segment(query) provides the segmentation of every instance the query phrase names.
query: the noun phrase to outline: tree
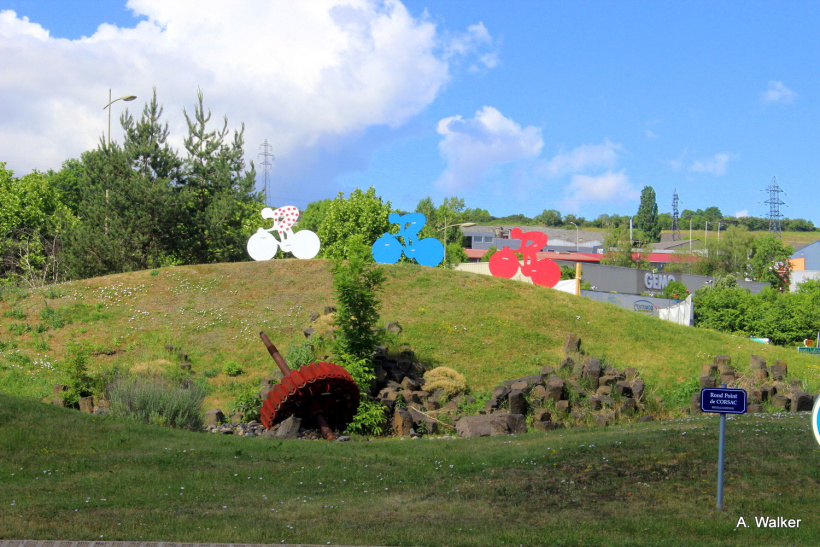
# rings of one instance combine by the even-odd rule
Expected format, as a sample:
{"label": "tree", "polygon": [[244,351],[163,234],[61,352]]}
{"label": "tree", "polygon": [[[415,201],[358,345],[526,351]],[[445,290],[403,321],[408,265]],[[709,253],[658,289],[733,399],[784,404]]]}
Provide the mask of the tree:
{"label": "tree", "polygon": [[174,208],[173,196],[169,186],[155,184],[132,169],[127,154],[116,144],[102,144],[99,149],[83,153],[81,159],[84,168],[81,184],[81,200],[78,212],[80,219],[67,234],[65,244],[65,257],[70,276],[77,279],[127,271],[140,270],[167,265],[169,260],[169,242],[173,227],[171,212]]}
{"label": "tree", "polygon": [[321,226],[324,221],[332,201],[331,199],[324,199],[319,201],[310,202],[304,210],[300,212],[300,217],[296,227],[300,230],[309,230],[318,234]]}
{"label": "tree", "polygon": [[564,224],[561,213],[553,208],[549,210],[545,210],[534,218],[533,220],[542,225],[548,227],[558,227]]}
{"label": "tree", "polygon": [[648,242],[656,242],[660,241],[660,224],[658,218],[658,208],[654,189],[650,186],[645,186],[641,193],[641,202],[637,213],[634,219],[633,224],[636,229],[640,230],[643,235],[644,240]]}
{"label": "tree", "polygon": [[183,164],[181,180],[181,219],[178,225],[179,243],[178,254],[184,263],[224,262],[247,259],[245,249],[248,227],[259,213],[258,206],[261,196],[254,192],[255,174],[253,163],[247,169],[244,159],[244,123],[239,131],[234,131],[232,140],[228,140],[229,133],[227,116],[220,130],[210,130],[208,126],[212,113],[205,111],[202,91],[200,89],[192,118],[184,111],[189,133],[184,142],[188,155]]}
{"label": "tree", "polygon": [[60,192],[51,184],[48,176],[35,171],[21,178],[14,177],[13,172],[5,169],[5,163],[0,162],[0,254],[0,275],[24,280],[28,285],[34,287],[61,281],[65,273],[58,258],[64,229],[74,221],[70,211],[61,200]]}
{"label": "tree", "polygon": [[785,244],[778,238],[771,234],[767,234],[756,238],[753,242],[749,264],[752,272],[753,279],[770,283],[772,287],[781,290],[788,290],[789,280],[789,258],[794,252],[793,247]]}
{"label": "tree", "polygon": [[338,327],[334,342],[334,351],[338,357],[352,356],[356,359],[369,361],[380,337],[376,329],[379,321],[379,300],[376,294],[384,280],[384,273],[382,267],[375,264],[370,255],[369,239],[360,234],[355,234],[350,237],[347,243],[346,256],[334,253],[333,280],[333,288],[336,293],[337,301],[334,323]]}
{"label": "tree", "polygon": [[643,249],[636,253],[633,247],[633,243],[629,235],[629,230],[625,223],[610,227],[604,239],[604,256],[601,260],[601,264],[625,267],[638,268],[645,267],[647,264],[643,257],[645,253]]}
{"label": "tree", "polygon": [[322,245],[321,256],[328,258],[347,258],[352,249],[351,244],[351,238],[356,235],[361,235],[364,241],[372,243],[384,234],[390,231],[391,227],[388,217],[391,211],[391,205],[389,201],[385,202],[375,194],[375,188],[371,187],[364,193],[357,187],[346,199],[341,191],[330,203],[318,233]]}

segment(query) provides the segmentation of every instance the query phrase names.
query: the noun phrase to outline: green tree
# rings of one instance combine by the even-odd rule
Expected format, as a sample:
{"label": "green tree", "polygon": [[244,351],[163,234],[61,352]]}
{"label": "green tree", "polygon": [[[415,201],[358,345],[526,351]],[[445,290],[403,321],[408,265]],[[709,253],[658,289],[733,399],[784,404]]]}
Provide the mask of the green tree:
{"label": "green tree", "polygon": [[561,213],[558,210],[552,209],[548,210],[545,210],[533,219],[537,223],[547,227],[558,227],[564,224]]}
{"label": "green tree", "polygon": [[245,248],[248,235],[247,227],[256,221],[260,196],[254,192],[255,170],[252,162],[247,169],[244,159],[244,123],[240,131],[235,131],[230,141],[227,116],[220,130],[213,130],[208,127],[212,112],[205,110],[202,91],[200,89],[192,117],[184,110],[189,133],[184,142],[188,156],[183,163],[183,173],[181,177],[181,219],[178,225],[179,257],[186,263],[205,263],[235,261],[247,259]]}
{"label": "green tree", "polygon": [[320,230],[321,226],[324,221],[332,201],[331,199],[325,199],[317,201],[310,202],[304,210],[300,212],[300,217],[296,227],[300,230],[309,230],[318,234]]}
{"label": "green tree", "polygon": [[658,208],[654,189],[650,186],[647,186],[642,189],[640,206],[633,222],[634,227],[639,230],[643,235],[643,240],[649,242],[659,242],[661,229],[658,217]]}
{"label": "green tree", "polygon": [[174,203],[171,190],[166,184],[154,184],[152,180],[142,176],[131,168],[130,159],[116,143],[111,145],[104,144],[97,150],[83,153],[81,158],[84,168],[81,186],[81,200],[78,212],[80,219],[66,235],[64,250],[66,263],[71,277],[80,278],[159,267],[168,264],[168,240],[173,226],[169,218]]}
{"label": "green tree", "polygon": [[346,199],[341,191],[329,205],[318,233],[322,247],[321,256],[329,258],[347,258],[352,250],[351,241],[354,235],[361,235],[364,241],[371,244],[384,234],[391,230],[391,225],[388,219],[391,209],[390,201],[384,202],[376,195],[375,188],[371,187],[365,192],[355,189]]}
{"label": "green tree", "polygon": [[337,327],[334,343],[334,351],[337,356],[352,356],[356,359],[366,359],[369,363],[373,352],[379,340],[379,335],[376,329],[379,321],[379,308],[380,304],[377,294],[384,279],[384,270],[371,259],[369,239],[360,234],[355,234],[348,239],[345,258],[340,254],[334,254],[334,264],[332,272],[333,284],[337,302],[334,322]]}
{"label": "green tree", "polygon": [[749,263],[753,279],[770,283],[772,287],[781,290],[787,290],[789,285],[789,258],[794,252],[794,248],[786,244],[780,239],[771,234],[767,234],[756,238],[753,243]]}
{"label": "green tree", "polygon": [[604,255],[601,260],[601,264],[624,267],[638,268],[642,268],[648,265],[643,255],[648,254],[645,249],[635,249],[629,233],[629,228],[624,222],[618,225],[610,227],[605,236],[604,241]]}
{"label": "green tree", "polygon": [[34,287],[61,281],[65,272],[60,262],[59,252],[63,232],[74,220],[69,210],[61,200],[60,192],[50,183],[49,176],[36,171],[21,178],[14,177],[13,172],[5,169],[5,163],[0,162],[0,254],[0,275],[25,281],[28,285]]}

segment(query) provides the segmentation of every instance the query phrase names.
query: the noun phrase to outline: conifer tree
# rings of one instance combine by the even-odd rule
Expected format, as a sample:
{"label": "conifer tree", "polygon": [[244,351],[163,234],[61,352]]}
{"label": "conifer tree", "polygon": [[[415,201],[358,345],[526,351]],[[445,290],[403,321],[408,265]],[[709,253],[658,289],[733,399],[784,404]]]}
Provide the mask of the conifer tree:
{"label": "conifer tree", "polygon": [[659,242],[661,229],[658,217],[658,208],[654,189],[650,186],[645,186],[641,193],[641,200],[639,208],[633,222],[634,227],[641,231],[646,242]]}

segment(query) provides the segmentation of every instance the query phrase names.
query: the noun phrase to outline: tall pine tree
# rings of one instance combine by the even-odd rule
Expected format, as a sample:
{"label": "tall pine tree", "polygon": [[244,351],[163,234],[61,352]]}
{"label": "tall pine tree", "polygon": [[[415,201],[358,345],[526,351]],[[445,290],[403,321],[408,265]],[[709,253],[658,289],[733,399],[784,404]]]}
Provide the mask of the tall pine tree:
{"label": "tall pine tree", "polygon": [[183,257],[186,263],[222,262],[247,259],[245,247],[248,235],[245,225],[259,214],[258,205],[261,197],[254,192],[255,174],[253,163],[247,169],[244,159],[244,123],[240,131],[234,131],[233,139],[229,140],[228,120],[226,116],[221,130],[212,130],[207,127],[212,114],[205,110],[201,89],[192,117],[185,111],[189,134],[184,142],[188,155],[184,162],[181,189],[183,217],[180,226]]}
{"label": "tall pine tree", "polygon": [[661,228],[658,217],[658,209],[655,192],[651,186],[645,186],[641,193],[641,202],[637,213],[633,221],[634,228],[640,230],[646,242],[660,242]]}

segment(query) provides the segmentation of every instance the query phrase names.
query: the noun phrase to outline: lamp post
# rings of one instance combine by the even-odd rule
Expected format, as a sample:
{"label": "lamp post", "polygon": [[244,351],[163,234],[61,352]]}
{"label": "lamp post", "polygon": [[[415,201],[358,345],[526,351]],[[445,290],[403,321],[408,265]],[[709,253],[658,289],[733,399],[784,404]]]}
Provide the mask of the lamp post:
{"label": "lamp post", "polygon": [[576,253],[580,252],[579,251],[579,229],[576,223],[571,221],[570,222],[571,224],[575,226],[576,232]]}
{"label": "lamp post", "polygon": [[111,105],[115,102],[120,100],[127,101],[132,101],[138,98],[134,95],[127,95],[111,100],[111,89],[109,89],[109,102],[104,107],[104,111],[107,107],[108,111],[108,136],[107,140],[109,146],[110,144],[111,116]]}
{"label": "lamp post", "polygon": [[446,260],[447,236],[447,228],[456,226],[463,227],[469,227],[477,225],[473,222],[451,224],[453,225],[448,225],[446,219],[446,215],[444,218],[444,227],[437,231],[444,231],[444,238],[445,258]]}

